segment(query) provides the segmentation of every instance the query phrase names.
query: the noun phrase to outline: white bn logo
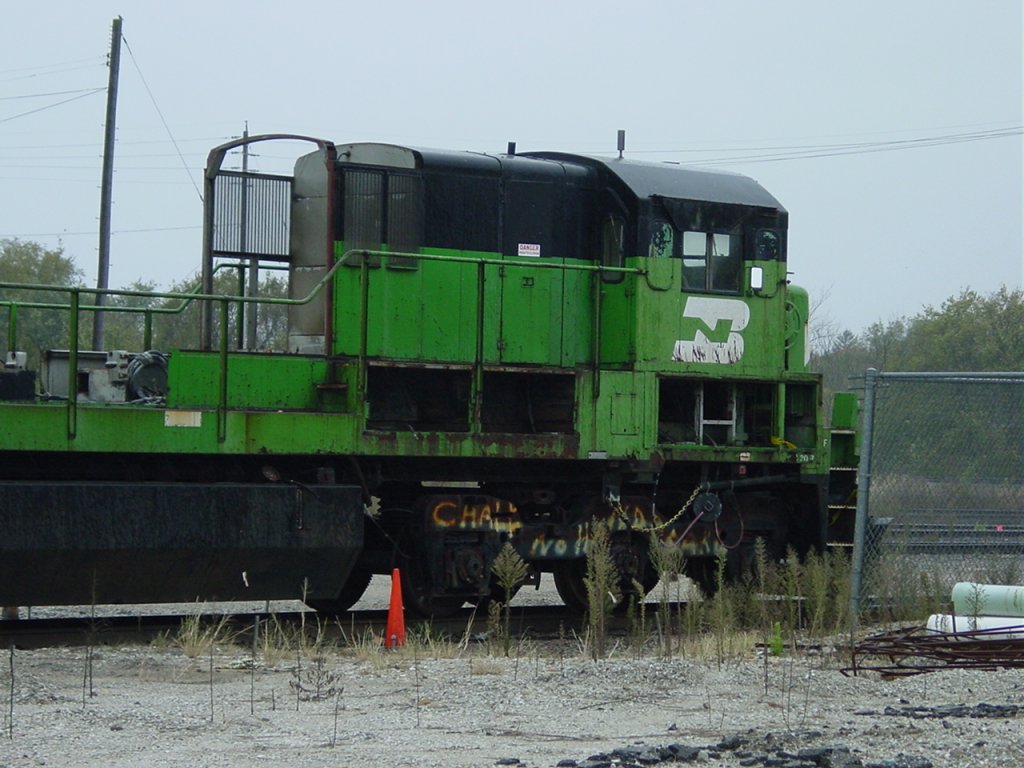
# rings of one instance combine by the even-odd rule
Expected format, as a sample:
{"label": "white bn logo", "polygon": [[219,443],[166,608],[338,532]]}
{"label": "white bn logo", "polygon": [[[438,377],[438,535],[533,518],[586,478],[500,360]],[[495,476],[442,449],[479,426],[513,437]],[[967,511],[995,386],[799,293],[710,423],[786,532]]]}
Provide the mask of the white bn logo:
{"label": "white bn logo", "polygon": [[671,360],[678,362],[724,364],[731,364],[737,362],[742,358],[744,350],[744,340],[740,333],[748,324],[750,315],[748,306],[740,300],[703,297],[688,297],[683,312],[683,317],[697,319],[712,333],[716,331],[720,321],[729,321],[729,331],[725,341],[716,342],[709,339],[703,328],[698,327],[692,340],[688,339],[676,341]]}

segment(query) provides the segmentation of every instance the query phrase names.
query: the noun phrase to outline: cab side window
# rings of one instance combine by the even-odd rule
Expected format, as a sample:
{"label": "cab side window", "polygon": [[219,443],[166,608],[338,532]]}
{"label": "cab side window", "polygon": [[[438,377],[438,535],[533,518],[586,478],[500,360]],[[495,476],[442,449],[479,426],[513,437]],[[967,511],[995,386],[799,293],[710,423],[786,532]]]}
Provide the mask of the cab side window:
{"label": "cab side window", "polygon": [[740,235],[731,233],[717,233],[698,231],[686,231],[682,233],[683,290],[739,293],[742,274],[742,259]]}
{"label": "cab side window", "polygon": [[706,289],[707,233],[688,231],[683,233],[682,242],[683,276],[683,289],[702,291]]}
{"label": "cab side window", "polygon": [[713,291],[732,292],[739,292],[742,273],[742,266],[740,240],[739,235],[715,233],[709,236],[709,279],[708,288]]}

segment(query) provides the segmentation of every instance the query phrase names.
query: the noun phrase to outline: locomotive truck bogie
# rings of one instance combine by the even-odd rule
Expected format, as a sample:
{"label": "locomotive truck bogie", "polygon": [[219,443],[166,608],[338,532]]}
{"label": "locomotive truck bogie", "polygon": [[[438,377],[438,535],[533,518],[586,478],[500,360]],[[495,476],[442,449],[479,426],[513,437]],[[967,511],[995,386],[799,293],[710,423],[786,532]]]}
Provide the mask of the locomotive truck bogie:
{"label": "locomotive truck bogie", "polygon": [[[741,569],[757,537],[775,553],[824,545],[828,445],[822,422],[820,378],[807,370],[808,295],[787,282],[787,213],[771,195],[745,176],[557,152],[490,155],[313,140],[318,148],[296,161],[294,178],[222,170],[228,150],[274,137],[256,137],[217,147],[208,160],[202,285],[198,296],[157,294],[139,350],[159,345],[160,312],[181,318],[177,306],[199,302],[198,349],[109,353],[77,349],[75,331],[52,343],[63,350],[35,393],[17,348],[15,285],[0,283],[0,303],[7,307],[11,369],[0,374],[0,482],[19,502],[0,502],[3,523],[18,534],[0,538],[2,603],[41,603],[87,598],[80,585],[92,579],[99,599],[207,599],[215,596],[294,597],[303,589],[312,606],[337,612],[356,601],[372,575],[402,568],[408,599],[421,613],[439,613],[495,596],[494,559],[509,544],[529,566],[532,581],[549,572],[567,602],[582,608],[586,558],[596,525],[605,524],[624,592],[656,582],[651,547],[677,547],[705,588],[719,556]],[[288,269],[289,299],[215,296],[213,275],[220,264],[244,273],[255,265]],[[269,303],[286,304],[289,328],[283,349],[258,351],[228,334],[229,325]],[[36,554],[54,568],[66,557],[74,587],[34,575],[28,565]],[[64,289],[71,326],[96,308],[82,289]],[[128,397],[127,364],[148,365],[145,390]]]}

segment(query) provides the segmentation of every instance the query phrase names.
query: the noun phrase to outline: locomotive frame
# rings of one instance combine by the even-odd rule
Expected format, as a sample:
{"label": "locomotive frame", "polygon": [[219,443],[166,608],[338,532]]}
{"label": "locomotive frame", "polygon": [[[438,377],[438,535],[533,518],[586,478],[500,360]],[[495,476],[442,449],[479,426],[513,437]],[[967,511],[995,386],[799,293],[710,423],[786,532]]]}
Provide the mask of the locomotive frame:
{"label": "locomotive frame", "polygon": [[[166,382],[139,399],[93,392],[76,330],[89,289],[64,289],[71,326],[63,369],[64,398],[6,385],[0,407],[0,605],[297,597],[324,611],[343,611],[356,601],[372,575],[401,567],[409,606],[423,614],[442,613],[492,595],[490,564],[507,542],[530,564],[535,579],[549,572],[567,605],[585,608],[584,564],[595,521],[607,522],[624,591],[654,586],[649,547],[679,546],[687,557],[687,572],[709,589],[719,554],[738,573],[759,536],[774,556],[826,545],[829,436],[823,424],[820,377],[806,369],[808,295],[787,281],[787,211],[755,181],[734,174],[563,153],[486,154],[332,142],[282,134],[233,141],[212,150],[207,163],[201,293],[155,295],[201,304],[197,350],[174,349],[166,357]],[[296,161],[294,178],[224,171],[224,157],[244,144],[277,139],[312,141],[317,149]],[[228,312],[273,303],[289,306],[288,350],[256,352],[228,336]],[[213,273],[224,262],[251,269],[274,264],[289,269],[290,299],[214,295]],[[26,379],[17,359],[16,302],[8,300],[8,381]],[[159,361],[123,352],[159,381]]]}

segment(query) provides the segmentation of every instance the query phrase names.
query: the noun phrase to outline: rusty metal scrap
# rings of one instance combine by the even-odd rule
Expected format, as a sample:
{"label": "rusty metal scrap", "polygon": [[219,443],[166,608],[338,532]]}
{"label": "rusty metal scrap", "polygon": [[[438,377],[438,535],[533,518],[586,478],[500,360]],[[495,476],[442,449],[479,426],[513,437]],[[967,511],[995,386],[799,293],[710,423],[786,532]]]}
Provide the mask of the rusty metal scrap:
{"label": "rusty metal scrap", "polygon": [[1024,668],[1024,637],[1006,638],[1009,633],[1024,633],[1024,622],[1020,626],[949,633],[938,632],[917,626],[874,635],[860,641],[853,648],[851,666],[840,670],[845,676],[855,675],[863,671],[874,671],[886,676],[900,677],[947,669],[997,670],[1007,668]]}

